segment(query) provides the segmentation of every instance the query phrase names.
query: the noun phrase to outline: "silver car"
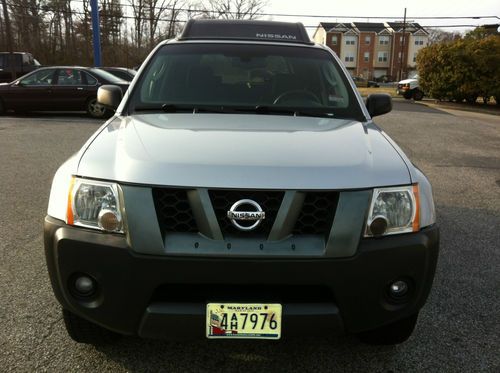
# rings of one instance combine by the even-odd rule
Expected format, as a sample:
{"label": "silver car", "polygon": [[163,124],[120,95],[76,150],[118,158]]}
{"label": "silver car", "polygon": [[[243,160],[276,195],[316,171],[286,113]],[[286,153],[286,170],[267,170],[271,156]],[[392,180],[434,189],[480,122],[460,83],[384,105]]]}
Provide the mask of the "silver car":
{"label": "silver car", "polygon": [[389,95],[371,95],[363,102],[344,66],[329,48],[311,43],[302,24],[276,22],[191,20],[179,38],[163,42],[149,55],[124,97],[119,87],[102,86],[98,94],[99,103],[115,110],[115,115],[89,139],[82,149],[63,164],[54,177],[45,225],[45,251],[54,293],[60,303],[69,335],[78,342],[99,344],[113,341],[121,335],[136,335],[147,338],[276,339],[299,335],[354,333],[367,343],[394,344],[405,341],[411,334],[431,288],[437,260],[439,242],[431,186],[424,175],[371,119],[392,109]]}

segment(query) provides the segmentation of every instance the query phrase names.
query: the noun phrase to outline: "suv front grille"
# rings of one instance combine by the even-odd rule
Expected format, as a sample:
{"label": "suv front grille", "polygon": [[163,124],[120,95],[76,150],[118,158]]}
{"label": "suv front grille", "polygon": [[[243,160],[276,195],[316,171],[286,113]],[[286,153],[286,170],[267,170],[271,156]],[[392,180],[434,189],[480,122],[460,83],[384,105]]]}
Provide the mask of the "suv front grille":
{"label": "suv front grille", "polygon": [[180,232],[184,233],[188,232],[193,233],[199,232],[197,226],[187,195],[187,189],[153,188],[153,198],[158,219],[161,230],[164,236],[167,232]]}
{"label": "suv front grille", "polygon": [[293,233],[298,235],[305,234],[318,234],[327,236],[329,234],[335,214],[338,200],[339,193],[335,192],[307,192],[302,208],[294,228]]}
{"label": "suv front grille", "polygon": [[[266,240],[269,235],[281,205],[285,192],[279,191],[231,190],[209,190],[209,195],[219,226],[224,237],[255,238]],[[199,229],[187,196],[188,189],[158,188],[153,188],[153,197],[160,228],[164,236],[169,233],[198,233]],[[306,194],[301,210],[292,230],[292,235],[322,235],[326,240],[331,229],[336,210],[339,194],[338,192],[320,192],[310,191],[308,192],[300,192]],[[241,199],[252,199],[260,205],[266,216],[259,226],[253,231],[239,231],[230,221],[227,214],[233,204]]]}
{"label": "suv front grille", "polygon": [[[217,190],[210,190],[209,193],[213,208],[223,235],[227,235],[245,237],[261,236],[266,237],[268,236],[274,223],[285,192],[273,191]],[[234,227],[226,214],[234,203],[243,199],[250,199],[258,203],[267,216],[256,229],[250,232],[243,232]]]}

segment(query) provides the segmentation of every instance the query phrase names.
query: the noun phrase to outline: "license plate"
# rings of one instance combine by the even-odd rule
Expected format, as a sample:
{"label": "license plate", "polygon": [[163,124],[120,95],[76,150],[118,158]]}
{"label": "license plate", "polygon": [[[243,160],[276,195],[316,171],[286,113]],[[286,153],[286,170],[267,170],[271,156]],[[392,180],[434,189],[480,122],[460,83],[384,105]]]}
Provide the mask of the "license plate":
{"label": "license plate", "polygon": [[224,338],[253,339],[279,339],[281,335],[281,320],[282,308],[281,304],[254,304],[226,303],[207,303],[206,324],[206,332],[207,338]]}

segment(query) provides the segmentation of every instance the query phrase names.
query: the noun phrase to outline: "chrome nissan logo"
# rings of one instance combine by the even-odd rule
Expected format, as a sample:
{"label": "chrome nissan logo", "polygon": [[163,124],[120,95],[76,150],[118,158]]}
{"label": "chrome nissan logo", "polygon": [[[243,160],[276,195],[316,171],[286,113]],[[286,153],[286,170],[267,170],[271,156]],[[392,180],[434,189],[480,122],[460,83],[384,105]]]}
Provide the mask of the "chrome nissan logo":
{"label": "chrome nissan logo", "polygon": [[[257,202],[249,199],[242,199],[233,204],[230,209],[227,213],[227,216],[230,220],[233,225],[238,229],[242,231],[249,231],[254,229],[258,227],[262,220],[265,219],[265,213]],[[252,224],[248,225],[239,223],[244,221],[253,222]],[[247,208],[250,207],[250,210]]]}

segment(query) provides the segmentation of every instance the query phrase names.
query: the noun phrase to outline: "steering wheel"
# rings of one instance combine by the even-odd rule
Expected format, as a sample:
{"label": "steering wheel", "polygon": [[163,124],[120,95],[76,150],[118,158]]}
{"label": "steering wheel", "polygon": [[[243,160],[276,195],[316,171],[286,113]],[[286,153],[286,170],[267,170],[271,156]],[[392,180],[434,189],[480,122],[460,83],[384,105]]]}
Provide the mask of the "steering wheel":
{"label": "steering wheel", "polygon": [[321,104],[320,99],[313,93],[307,90],[303,89],[299,89],[297,90],[293,90],[287,91],[278,96],[274,101],[273,104],[278,104],[283,101],[289,100],[291,98],[308,98],[312,101],[317,104]]}

